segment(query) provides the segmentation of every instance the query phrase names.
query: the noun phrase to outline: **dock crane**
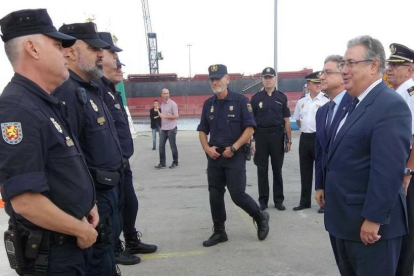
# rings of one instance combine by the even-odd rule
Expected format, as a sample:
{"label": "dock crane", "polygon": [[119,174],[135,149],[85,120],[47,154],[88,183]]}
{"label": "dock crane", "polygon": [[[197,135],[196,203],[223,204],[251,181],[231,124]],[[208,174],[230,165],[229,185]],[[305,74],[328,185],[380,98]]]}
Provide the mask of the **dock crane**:
{"label": "dock crane", "polygon": [[158,52],[157,43],[157,37],[156,33],[152,32],[152,28],[149,9],[148,2],[147,0],[142,0],[142,6],[144,22],[146,35],[146,39],[148,51],[148,55],[150,74],[158,74],[159,70],[158,61],[163,59],[162,53]]}

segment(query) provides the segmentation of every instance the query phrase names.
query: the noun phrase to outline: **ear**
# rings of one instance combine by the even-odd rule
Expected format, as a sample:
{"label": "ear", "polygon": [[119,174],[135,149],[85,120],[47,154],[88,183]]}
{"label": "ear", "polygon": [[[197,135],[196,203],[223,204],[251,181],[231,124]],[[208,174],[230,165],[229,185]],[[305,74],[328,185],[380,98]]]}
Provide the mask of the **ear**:
{"label": "ear", "polygon": [[24,41],[24,49],[28,54],[29,55],[33,58],[38,60],[39,58],[39,48],[38,44],[34,41],[30,39],[28,39]]}
{"label": "ear", "polygon": [[377,74],[379,74],[380,61],[378,60],[374,60],[371,65],[371,71],[372,75]]}
{"label": "ear", "polygon": [[69,47],[64,50],[66,51],[65,54],[65,58],[66,56],[69,60],[73,61],[76,61],[78,56],[78,54],[76,50],[73,46]]}

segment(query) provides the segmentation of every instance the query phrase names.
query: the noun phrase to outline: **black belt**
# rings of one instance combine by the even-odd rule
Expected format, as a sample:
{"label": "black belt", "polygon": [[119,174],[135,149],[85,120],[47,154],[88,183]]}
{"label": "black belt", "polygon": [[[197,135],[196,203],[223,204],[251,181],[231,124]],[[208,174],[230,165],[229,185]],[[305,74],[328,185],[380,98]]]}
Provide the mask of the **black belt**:
{"label": "black belt", "polygon": [[284,131],[285,128],[284,125],[279,125],[281,126],[269,127],[257,127],[256,129],[256,133],[270,133],[275,132]]}
{"label": "black belt", "polygon": [[316,133],[306,133],[302,132],[301,135],[301,137],[310,138],[312,138],[316,136]]}

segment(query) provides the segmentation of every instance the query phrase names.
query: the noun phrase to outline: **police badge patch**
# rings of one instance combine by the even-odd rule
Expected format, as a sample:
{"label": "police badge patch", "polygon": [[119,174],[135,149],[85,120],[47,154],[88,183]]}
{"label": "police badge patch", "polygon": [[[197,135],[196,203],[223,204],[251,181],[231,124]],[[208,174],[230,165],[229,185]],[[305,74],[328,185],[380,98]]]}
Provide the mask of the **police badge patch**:
{"label": "police badge patch", "polygon": [[58,132],[62,133],[62,129],[60,125],[57,123],[55,119],[51,117],[50,119],[58,131]]}
{"label": "police badge patch", "polygon": [[251,112],[252,112],[252,107],[250,103],[248,103],[247,106],[248,111]]}
{"label": "police badge patch", "polygon": [[23,136],[22,127],[20,122],[10,122],[6,123],[2,123],[1,126],[2,136],[5,142],[11,145],[15,145],[21,142],[23,138]]}
{"label": "police badge patch", "polygon": [[413,96],[414,94],[414,86],[413,86],[408,89],[407,90],[408,94],[411,96]]}
{"label": "police badge patch", "polygon": [[110,92],[108,90],[108,94],[114,99],[112,100],[115,100],[115,96]]}
{"label": "police badge patch", "polygon": [[94,111],[97,112],[98,112],[98,108],[96,104],[94,103],[92,99],[91,98],[90,102]]}

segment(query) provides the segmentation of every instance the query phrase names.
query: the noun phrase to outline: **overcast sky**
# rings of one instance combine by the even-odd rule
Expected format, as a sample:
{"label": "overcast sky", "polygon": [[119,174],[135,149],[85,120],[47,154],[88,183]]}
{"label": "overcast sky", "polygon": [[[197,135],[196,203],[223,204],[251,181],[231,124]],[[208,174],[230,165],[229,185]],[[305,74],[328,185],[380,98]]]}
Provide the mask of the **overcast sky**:
{"label": "overcast sky", "polygon": [[[158,50],[162,52],[164,60],[159,62],[160,73],[175,73],[185,77],[189,75],[189,48],[186,44],[191,44],[191,74],[205,74],[209,65],[219,62],[227,65],[229,72],[249,74],[260,72],[265,66],[273,66],[274,27],[273,23],[274,9],[274,0],[148,0],[153,30],[158,35]],[[357,36],[367,34],[381,40],[389,56],[389,43],[398,42],[414,49],[414,26],[412,15],[414,8],[414,0],[345,0],[278,0],[278,71],[295,71],[306,67],[320,71],[325,57],[330,54],[344,54],[348,40]],[[57,29],[63,24],[82,22],[88,17],[94,16],[99,31],[110,31],[119,38],[118,45],[124,50],[120,55],[126,74],[144,74],[149,73],[146,41],[141,1],[137,0],[98,1],[74,0],[70,1],[32,0],[16,0],[14,1],[2,1],[0,18],[15,10],[31,8],[47,8]],[[0,49],[0,87],[4,86],[13,74],[3,49]]]}

